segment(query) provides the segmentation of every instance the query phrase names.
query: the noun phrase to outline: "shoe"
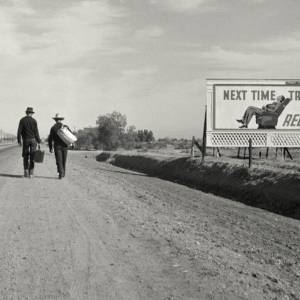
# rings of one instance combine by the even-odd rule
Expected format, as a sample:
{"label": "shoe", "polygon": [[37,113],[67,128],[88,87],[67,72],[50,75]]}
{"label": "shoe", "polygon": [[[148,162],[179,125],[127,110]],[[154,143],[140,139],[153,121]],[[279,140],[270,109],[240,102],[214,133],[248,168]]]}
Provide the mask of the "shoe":
{"label": "shoe", "polygon": [[34,177],[34,171],[35,170],[31,169],[29,171],[29,177],[32,178]]}
{"label": "shoe", "polygon": [[243,124],[243,125],[238,128],[248,128],[247,125]]}
{"label": "shoe", "polygon": [[58,179],[62,179],[63,178],[62,174],[59,174]]}
{"label": "shoe", "polygon": [[243,124],[243,120],[241,119],[236,119],[236,121]]}
{"label": "shoe", "polygon": [[30,170],[26,169],[24,171],[24,177],[29,177],[29,171]]}

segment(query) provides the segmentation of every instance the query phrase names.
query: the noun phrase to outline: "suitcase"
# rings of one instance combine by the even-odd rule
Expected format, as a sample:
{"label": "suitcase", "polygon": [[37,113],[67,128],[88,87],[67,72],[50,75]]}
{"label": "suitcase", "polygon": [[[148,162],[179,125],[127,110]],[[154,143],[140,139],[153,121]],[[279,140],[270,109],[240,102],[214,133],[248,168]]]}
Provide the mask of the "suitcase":
{"label": "suitcase", "polygon": [[71,132],[67,126],[64,126],[58,130],[57,133],[57,134],[62,141],[68,146],[77,141],[77,137]]}
{"label": "suitcase", "polygon": [[40,151],[40,147],[39,149],[35,151],[34,156],[34,162],[38,163],[42,163],[44,160],[44,156],[45,152],[41,150]]}

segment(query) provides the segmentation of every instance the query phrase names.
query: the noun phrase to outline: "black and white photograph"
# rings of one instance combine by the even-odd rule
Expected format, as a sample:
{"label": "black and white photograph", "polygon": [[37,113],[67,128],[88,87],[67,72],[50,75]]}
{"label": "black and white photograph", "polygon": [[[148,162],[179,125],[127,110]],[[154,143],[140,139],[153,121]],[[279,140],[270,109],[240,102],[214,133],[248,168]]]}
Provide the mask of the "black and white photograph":
{"label": "black and white photograph", "polygon": [[300,1],[292,0],[0,0],[0,94],[2,114],[0,121],[0,300],[300,300]]}

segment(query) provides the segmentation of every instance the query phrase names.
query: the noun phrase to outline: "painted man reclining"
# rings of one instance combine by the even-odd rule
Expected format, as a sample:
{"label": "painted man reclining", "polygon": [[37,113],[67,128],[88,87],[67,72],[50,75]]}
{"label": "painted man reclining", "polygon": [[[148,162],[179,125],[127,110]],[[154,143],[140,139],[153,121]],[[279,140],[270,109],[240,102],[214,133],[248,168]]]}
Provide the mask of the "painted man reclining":
{"label": "painted man reclining", "polygon": [[246,110],[242,118],[243,119],[237,119],[237,123],[238,122],[243,124],[238,128],[248,128],[248,124],[249,124],[253,116],[256,116],[256,121],[259,129],[275,129],[278,121],[278,118],[283,111],[285,107],[291,100],[290,98],[286,98],[282,95],[276,98],[276,101],[266,105],[260,108],[253,106],[249,106]]}

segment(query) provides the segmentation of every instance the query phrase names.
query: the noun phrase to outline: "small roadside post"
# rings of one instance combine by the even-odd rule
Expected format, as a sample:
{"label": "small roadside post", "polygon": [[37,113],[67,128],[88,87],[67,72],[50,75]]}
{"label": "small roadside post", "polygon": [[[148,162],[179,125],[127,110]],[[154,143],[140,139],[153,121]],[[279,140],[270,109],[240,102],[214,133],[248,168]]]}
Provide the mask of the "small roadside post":
{"label": "small roadside post", "polygon": [[269,153],[269,147],[267,147],[266,152],[266,159],[268,159]]}
{"label": "small roadside post", "polygon": [[249,168],[251,168],[252,164],[252,140],[250,137],[249,142]]}
{"label": "small roadside post", "polygon": [[192,139],[191,152],[191,157],[194,157],[194,150],[195,138],[193,135]]}

